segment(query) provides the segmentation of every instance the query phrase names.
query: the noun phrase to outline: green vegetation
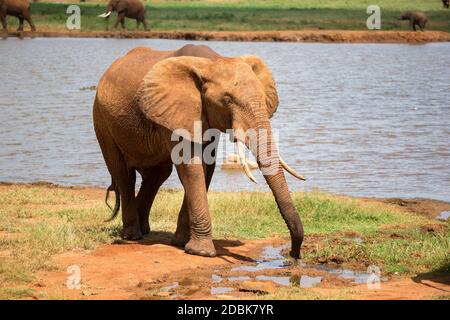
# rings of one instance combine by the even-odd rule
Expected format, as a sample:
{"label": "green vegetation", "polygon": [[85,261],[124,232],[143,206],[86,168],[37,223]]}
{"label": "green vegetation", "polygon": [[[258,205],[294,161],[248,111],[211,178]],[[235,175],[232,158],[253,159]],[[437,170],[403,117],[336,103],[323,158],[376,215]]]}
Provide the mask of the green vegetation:
{"label": "green vegetation", "polygon": [[[367,0],[310,0],[266,1],[262,0],[226,1],[194,1],[183,0],[179,1],[146,1],[147,15],[152,30],[156,30],[244,31],[273,30],[326,29],[365,30],[367,17],[366,8],[374,2]],[[382,25],[382,30],[403,30],[408,28],[408,22],[396,20],[404,10],[421,10],[427,13],[430,19],[429,30],[437,30],[450,31],[450,10],[443,9],[440,0],[425,1],[417,0],[380,0],[376,3],[381,7]],[[67,17],[66,10],[68,3],[51,3],[40,2],[32,4],[32,15],[39,30],[64,30]],[[96,16],[105,11],[105,3],[85,3],[73,2],[81,7],[82,15],[82,31],[102,31],[104,27],[104,21]],[[135,21],[127,21],[127,29],[135,29]],[[14,28],[17,24],[17,18],[7,19]],[[111,16],[110,27],[115,21],[115,16]]]}
{"label": "green vegetation", "polygon": [[[301,214],[307,236],[303,255],[306,262],[331,261],[337,257],[347,264],[363,267],[368,264],[377,264],[385,272],[398,272],[402,274],[412,274],[432,272],[448,273],[450,264],[449,250],[450,246],[450,233],[447,223],[404,212],[376,201],[364,201],[342,196],[314,192],[310,193],[294,193],[294,199],[297,209]],[[38,270],[52,270],[56,269],[51,256],[73,249],[94,249],[98,244],[113,242],[119,238],[120,218],[110,224],[103,221],[110,214],[103,202],[104,190],[58,188],[46,186],[2,186],[0,192],[0,298],[23,298],[32,295],[30,288],[35,280],[34,275]],[[211,192],[209,196],[215,238],[233,238],[248,239],[265,238],[271,236],[288,237],[287,229],[277,210],[272,195],[264,193],[229,193]],[[151,214],[152,230],[172,232],[176,229],[177,214],[182,202],[182,192],[166,190],[158,194]],[[361,237],[364,242],[354,241],[354,237]]]}

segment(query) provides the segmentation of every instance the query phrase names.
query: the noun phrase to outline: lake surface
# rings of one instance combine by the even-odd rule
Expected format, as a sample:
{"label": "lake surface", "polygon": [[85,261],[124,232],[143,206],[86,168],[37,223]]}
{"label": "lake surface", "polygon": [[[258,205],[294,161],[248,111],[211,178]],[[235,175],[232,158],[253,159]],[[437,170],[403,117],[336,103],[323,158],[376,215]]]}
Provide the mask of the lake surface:
{"label": "lake surface", "polygon": [[[281,103],[272,123],[279,136],[280,151],[285,160],[308,179],[305,183],[288,176],[291,191],[317,189],[356,196],[399,197],[424,197],[450,201],[450,43],[420,45],[368,44],[245,43],[241,42],[204,42],[216,51],[227,56],[254,54],[261,56],[271,68],[277,82]],[[0,181],[20,182],[47,181],[67,185],[89,185],[108,186],[110,179],[94,134],[91,114],[95,91],[80,89],[95,85],[102,74],[114,60],[136,46],[148,46],[162,50],[176,49],[188,42],[171,40],[89,39],[40,39],[20,40],[11,38],[0,42],[0,103],[1,115],[0,138]],[[241,173],[224,171],[219,168],[223,158],[234,149],[228,143],[223,143],[219,155],[219,164],[212,182],[212,190],[268,190],[260,173],[254,171],[259,184],[254,185]],[[174,172],[164,186],[172,188],[182,188]]]}

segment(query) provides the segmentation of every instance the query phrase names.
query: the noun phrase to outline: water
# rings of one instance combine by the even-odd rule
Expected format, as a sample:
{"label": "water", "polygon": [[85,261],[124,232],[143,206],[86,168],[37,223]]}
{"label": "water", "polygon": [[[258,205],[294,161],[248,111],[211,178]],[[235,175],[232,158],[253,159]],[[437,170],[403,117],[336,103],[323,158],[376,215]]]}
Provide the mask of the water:
{"label": "water", "polygon": [[[231,271],[257,272],[265,270],[282,269],[296,267],[282,255],[282,251],[290,246],[288,244],[276,247],[270,246],[265,247],[260,259],[256,260],[256,265],[245,265],[232,268]],[[325,265],[306,265],[300,261],[299,267],[305,267],[320,270],[344,279],[349,279],[358,284],[367,283],[372,273],[367,272],[342,268],[336,268]],[[281,276],[274,276],[260,275],[255,277],[256,280],[271,281],[284,286],[294,285],[303,288],[309,288],[318,284],[322,281],[322,277],[312,277],[307,275]],[[219,277],[216,282],[221,282],[223,279]],[[235,278],[248,278],[248,276],[241,276]],[[387,278],[383,278],[382,281],[387,281]],[[235,279],[237,280],[244,281],[241,279]]]}
{"label": "water", "polygon": [[244,265],[232,268],[231,271],[238,271],[255,272],[264,270],[275,269],[279,269],[288,267],[290,265],[288,261],[282,256],[282,250],[283,250],[289,247],[289,245],[285,245],[276,247],[268,246],[264,248],[260,259],[256,260],[256,265]]}
{"label": "water", "polygon": [[[312,276],[307,274],[311,269],[325,272],[333,278],[347,279],[354,284],[367,284],[377,282],[385,282],[389,280],[388,277],[381,277],[380,270],[373,266],[369,267],[366,272],[364,271],[341,268],[330,265],[308,265],[301,263],[294,264],[283,255],[283,251],[290,246],[286,244],[279,246],[268,246],[264,248],[260,258],[255,261],[252,265],[247,264],[229,269],[232,272],[239,272],[239,275],[232,275],[225,276],[216,274],[216,269],[211,275],[211,284],[209,291],[211,295],[216,295],[244,291],[240,286],[244,285],[248,282],[271,282],[279,286],[284,287],[312,288],[320,285],[323,280],[324,276]],[[170,285],[161,288],[159,292],[173,292],[176,288],[181,295],[185,292],[186,297],[196,291],[192,291],[189,286],[194,285],[199,288],[206,284],[197,282],[198,279],[185,279],[179,282],[174,282]],[[284,271],[297,268],[302,272],[286,276]],[[268,274],[261,274],[264,270]]]}
{"label": "water", "polygon": [[447,221],[450,216],[450,211],[444,211],[440,213],[436,218],[439,220]]}
{"label": "water", "polygon": [[234,291],[234,289],[233,288],[225,287],[211,287],[211,295],[217,295],[229,293]]}
{"label": "water", "polygon": [[[290,190],[310,190],[314,188],[357,196],[398,197],[423,197],[450,201],[450,71],[450,43],[419,45],[385,44],[318,44],[282,43],[205,42],[213,49],[224,55],[258,54],[269,64],[277,81],[281,104],[273,119],[273,128],[279,132],[281,153],[287,162],[308,179],[305,183],[288,176]],[[149,46],[163,50],[176,49],[188,42],[171,40],[91,39],[37,39],[27,40],[9,39],[0,42],[0,106],[1,110],[0,143],[0,181],[20,182],[47,181],[67,185],[108,185],[110,180],[93,131],[91,112],[95,91],[89,90],[114,60],[136,46]],[[254,185],[240,172],[223,171],[217,168],[212,184],[212,190],[268,190],[259,172],[253,171],[260,184]],[[165,182],[165,187],[182,188],[175,173]],[[228,152],[219,152],[219,165]]]}

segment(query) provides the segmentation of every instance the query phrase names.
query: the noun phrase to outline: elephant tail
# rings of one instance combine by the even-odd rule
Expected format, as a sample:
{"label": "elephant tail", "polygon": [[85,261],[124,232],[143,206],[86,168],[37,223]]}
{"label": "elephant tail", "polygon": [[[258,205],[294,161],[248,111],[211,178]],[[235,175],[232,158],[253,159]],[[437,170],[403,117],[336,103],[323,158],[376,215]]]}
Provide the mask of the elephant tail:
{"label": "elephant tail", "polygon": [[[112,213],[112,215],[104,222],[109,222],[115,219],[117,216],[119,212],[120,206],[120,194],[115,185],[114,180],[112,180],[112,182],[110,186],[107,189],[105,200],[106,205],[111,209]],[[108,202],[110,190],[115,192],[115,203],[114,208],[110,206]]]}

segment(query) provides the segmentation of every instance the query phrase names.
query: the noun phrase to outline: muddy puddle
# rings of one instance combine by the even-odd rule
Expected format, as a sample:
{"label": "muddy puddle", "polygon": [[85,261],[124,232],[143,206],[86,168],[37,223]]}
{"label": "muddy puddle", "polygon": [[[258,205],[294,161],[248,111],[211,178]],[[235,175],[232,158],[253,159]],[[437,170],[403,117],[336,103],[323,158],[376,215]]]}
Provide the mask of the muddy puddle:
{"label": "muddy puddle", "polygon": [[[156,297],[173,299],[196,298],[235,298],[244,297],[250,294],[267,294],[274,293],[281,288],[294,287],[305,289],[324,286],[344,285],[349,286],[367,283],[373,279],[375,270],[354,270],[343,268],[333,265],[312,265],[297,261],[288,257],[289,244],[277,246],[265,246],[259,258],[253,262],[233,267],[229,266],[196,272],[194,276],[177,281],[170,279],[162,286],[150,288],[153,296]],[[382,277],[379,281],[387,281],[388,277]]]}

